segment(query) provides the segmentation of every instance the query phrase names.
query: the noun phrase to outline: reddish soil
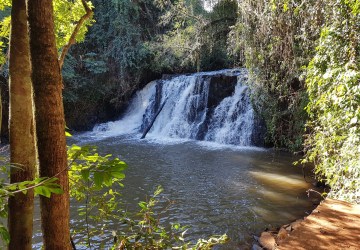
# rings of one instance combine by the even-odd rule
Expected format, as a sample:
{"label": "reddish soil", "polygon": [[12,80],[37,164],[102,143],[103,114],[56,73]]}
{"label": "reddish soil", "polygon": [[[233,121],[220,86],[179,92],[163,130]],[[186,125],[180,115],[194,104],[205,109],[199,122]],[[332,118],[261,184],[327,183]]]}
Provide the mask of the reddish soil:
{"label": "reddish soil", "polygon": [[289,236],[276,243],[279,245],[274,249],[283,250],[319,250],[323,249],[330,250],[340,250],[344,249],[349,250],[360,250],[360,205],[354,205],[346,202],[330,199],[326,199],[307,217],[296,227],[293,231],[289,232]]}

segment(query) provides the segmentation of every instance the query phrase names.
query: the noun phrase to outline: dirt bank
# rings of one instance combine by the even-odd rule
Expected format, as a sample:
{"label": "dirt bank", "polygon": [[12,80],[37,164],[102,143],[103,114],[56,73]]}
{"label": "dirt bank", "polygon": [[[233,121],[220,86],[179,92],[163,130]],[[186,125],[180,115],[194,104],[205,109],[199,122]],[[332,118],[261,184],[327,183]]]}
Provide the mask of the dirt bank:
{"label": "dirt bank", "polygon": [[265,249],[288,250],[318,250],[325,249],[338,250],[342,249],[353,250],[360,250],[360,205],[356,205],[341,201],[330,199],[326,199],[308,216],[303,220],[299,220],[293,223],[281,227],[277,234],[270,232],[263,232],[259,240],[259,241]]}

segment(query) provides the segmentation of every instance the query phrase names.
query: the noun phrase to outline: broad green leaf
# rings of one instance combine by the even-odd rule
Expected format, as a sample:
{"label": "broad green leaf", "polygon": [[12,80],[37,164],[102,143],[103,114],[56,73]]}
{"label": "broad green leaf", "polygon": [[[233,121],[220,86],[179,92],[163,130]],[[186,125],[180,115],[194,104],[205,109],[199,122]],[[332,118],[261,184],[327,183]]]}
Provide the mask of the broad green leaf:
{"label": "broad green leaf", "polygon": [[48,198],[50,198],[51,194],[51,190],[50,192],[49,188],[42,186],[37,186],[39,187],[35,187],[34,190],[35,194],[44,196]]}
{"label": "broad green leaf", "polygon": [[100,187],[102,186],[103,182],[103,173],[99,172],[95,172],[94,175],[94,182],[95,186],[99,188]]}
{"label": "broad green leaf", "polygon": [[89,180],[90,172],[90,170],[88,169],[85,169],[81,170],[81,175],[84,181],[85,179],[85,181]]}

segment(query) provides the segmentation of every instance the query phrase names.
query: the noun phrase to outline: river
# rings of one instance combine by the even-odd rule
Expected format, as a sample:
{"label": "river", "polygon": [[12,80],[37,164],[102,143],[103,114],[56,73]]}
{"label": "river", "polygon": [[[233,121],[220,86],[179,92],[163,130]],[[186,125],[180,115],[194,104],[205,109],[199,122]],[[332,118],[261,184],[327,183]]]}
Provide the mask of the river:
{"label": "river", "polygon": [[[137,203],[143,200],[154,191],[157,186],[161,185],[164,189],[162,196],[166,202],[170,201],[173,203],[163,215],[161,221],[166,224],[178,222],[182,225],[190,226],[186,234],[188,240],[196,241],[196,239],[226,233],[232,240],[223,249],[250,249],[253,239],[252,235],[256,235],[266,228],[273,228],[305,216],[307,211],[312,209],[314,200],[310,200],[307,196],[306,191],[312,185],[304,180],[301,168],[293,166],[292,162],[296,160],[291,154],[255,147],[242,147],[190,140],[159,140],[150,136],[144,140],[139,140],[140,134],[129,136],[123,136],[101,138],[82,137],[77,143],[97,145],[101,153],[114,155],[125,161],[129,165],[123,182],[124,187],[121,191],[125,210],[135,212],[139,210]],[[72,212],[72,222],[76,225],[76,213]],[[117,230],[120,225],[111,225],[112,229]]]}

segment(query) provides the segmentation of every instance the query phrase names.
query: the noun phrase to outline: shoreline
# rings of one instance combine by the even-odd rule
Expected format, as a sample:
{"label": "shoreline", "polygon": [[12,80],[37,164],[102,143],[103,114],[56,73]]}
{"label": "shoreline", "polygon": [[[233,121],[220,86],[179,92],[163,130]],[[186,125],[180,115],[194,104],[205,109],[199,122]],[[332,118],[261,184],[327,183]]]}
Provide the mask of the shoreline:
{"label": "shoreline", "polygon": [[317,205],[310,214],[302,219],[298,219],[291,223],[282,226],[277,230],[269,230],[262,232],[260,236],[254,239],[258,241],[253,245],[252,250],[268,249],[266,250],[280,250],[293,249],[297,250],[322,249],[339,249],[360,250],[360,205],[350,203],[342,201],[327,198]]}

